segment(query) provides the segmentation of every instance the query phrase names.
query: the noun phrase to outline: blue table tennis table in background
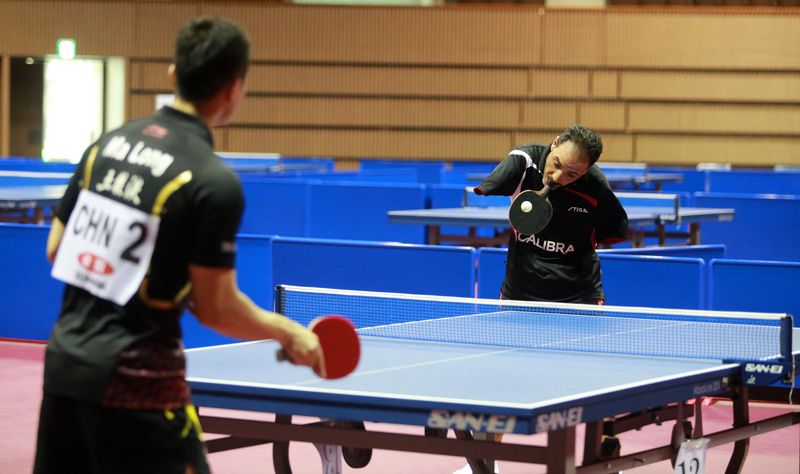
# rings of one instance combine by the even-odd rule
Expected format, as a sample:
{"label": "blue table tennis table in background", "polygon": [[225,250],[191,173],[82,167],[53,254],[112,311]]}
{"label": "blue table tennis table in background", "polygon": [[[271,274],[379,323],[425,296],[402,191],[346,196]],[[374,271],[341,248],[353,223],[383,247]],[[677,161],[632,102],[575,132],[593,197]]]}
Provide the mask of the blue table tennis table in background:
{"label": "blue table tennis table in background", "polygon": [[[346,463],[352,467],[367,467],[374,448],[466,457],[475,473],[487,473],[494,459],[546,465],[548,474],[616,472],[672,458],[689,439],[709,439],[708,448],[734,442],[728,472],[740,472],[751,436],[800,423],[798,411],[751,423],[748,414],[749,399],[788,402],[800,398],[793,391],[794,371],[800,350],[791,315],[610,307],[428,296],[289,286],[281,285],[276,292],[276,310],[305,325],[321,314],[346,314],[359,329],[363,355],[356,372],[340,380],[322,380],[308,369],[275,361],[278,344],[270,340],[187,350],[188,378],[205,432],[229,435],[208,441],[209,452],[273,442],[273,467],[277,473],[291,472],[287,443],[298,441],[317,443],[322,454],[338,446]],[[621,456],[616,434],[651,424],[675,421],[674,430],[662,446]],[[732,400],[732,429],[705,434],[702,425],[702,396]],[[546,446],[482,441],[476,438],[483,433],[547,434]],[[220,415],[205,415],[206,407],[275,413],[275,422]],[[576,463],[576,426],[586,424],[582,464]],[[418,434],[380,430],[381,423],[419,426]],[[340,472],[342,458],[323,456],[323,472]],[[319,417],[320,422],[294,423],[292,416]],[[453,429],[456,438],[446,436]]]}
{"label": "blue table tennis table in background", "polygon": [[[422,224],[426,226],[426,243],[435,245],[447,242],[478,246],[489,245],[502,245],[507,243],[510,226],[508,218],[508,209],[511,203],[509,196],[475,196],[470,189],[466,187],[464,205],[458,208],[439,208],[400,210],[392,210],[387,213],[389,222],[401,224]],[[635,247],[642,247],[647,236],[657,237],[658,245],[662,246],[666,244],[668,238],[680,238],[688,245],[699,245],[701,238],[701,223],[706,222],[717,222],[732,221],[735,210],[726,208],[681,207],[678,194],[615,192],[627,212],[629,223],[629,238]],[[441,226],[465,226],[469,228],[468,235],[454,235],[442,234]],[[493,236],[479,236],[475,229],[482,227],[497,229]],[[687,224],[689,229],[669,231],[666,226]]]}
{"label": "blue table tennis table in background", "polygon": [[[52,209],[57,205],[68,186],[64,185],[39,185],[4,187],[0,186],[0,222],[13,222],[42,224],[52,217]],[[50,213],[45,212],[50,209]]]}

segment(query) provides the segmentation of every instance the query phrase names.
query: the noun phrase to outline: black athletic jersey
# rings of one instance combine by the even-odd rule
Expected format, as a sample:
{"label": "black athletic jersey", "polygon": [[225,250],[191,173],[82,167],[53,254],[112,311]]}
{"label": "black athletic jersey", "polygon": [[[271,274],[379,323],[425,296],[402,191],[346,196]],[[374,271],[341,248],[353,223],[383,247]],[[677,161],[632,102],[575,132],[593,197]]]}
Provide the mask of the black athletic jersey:
{"label": "black athletic jersey", "polygon": [[[585,175],[569,185],[552,190],[548,196],[553,208],[553,218],[542,231],[534,235],[518,234],[512,230],[509,240],[506,273],[501,292],[507,299],[573,302],[591,302],[605,297],[602,287],[600,265],[595,249],[598,243],[614,243],[627,239],[627,214],[611,189],[604,175],[594,164]],[[476,189],[477,194],[514,196],[523,190],[539,190],[543,188],[542,179],[550,147],[546,145],[531,144],[520,146],[513,150]]]}
{"label": "black athletic jersey", "polygon": [[[120,128],[104,135],[85,152],[56,211],[56,217],[66,225],[73,212],[85,231],[99,237],[113,225],[113,216],[87,215],[86,207],[74,210],[80,192],[86,190],[161,219],[147,272],[138,289],[125,304],[117,304],[70,284],[66,284],[59,318],[52,331],[46,352],[45,391],[120,408],[163,409],[184,405],[189,401],[188,386],[185,381],[185,361],[179,320],[191,290],[188,269],[189,263],[212,267],[233,268],[235,261],[235,237],[243,210],[244,200],[239,179],[213,152],[212,134],[200,119],[166,106],[147,118],[128,122]],[[132,225],[123,236],[135,238],[128,258],[136,258],[138,238],[143,236],[143,230]],[[89,260],[80,263],[95,265],[94,271],[103,271],[104,266]]]}

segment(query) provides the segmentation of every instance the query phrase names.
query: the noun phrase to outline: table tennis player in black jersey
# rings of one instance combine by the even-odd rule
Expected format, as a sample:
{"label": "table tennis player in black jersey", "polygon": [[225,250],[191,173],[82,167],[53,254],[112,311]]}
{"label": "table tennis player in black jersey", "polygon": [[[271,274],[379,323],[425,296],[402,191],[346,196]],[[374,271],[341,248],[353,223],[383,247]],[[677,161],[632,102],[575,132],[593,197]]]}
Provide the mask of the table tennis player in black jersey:
{"label": "table tennis player in black jersey", "polygon": [[505,278],[500,292],[504,299],[601,304],[606,300],[602,285],[599,259],[595,250],[598,244],[608,245],[624,241],[627,237],[627,214],[611,189],[607,180],[596,164],[602,152],[603,144],[598,134],[582,125],[573,125],[561,133],[550,145],[532,144],[517,146],[474,190],[475,194],[514,196],[525,190],[539,191],[549,182],[551,190],[547,196],[553,207],[552,218],[544,229],[531,236],[512,231],[509,239]]}
{"label": "table tennis player in black jersey", "polygon": [[174,63],[168,71],[177,93],[175,102],[148,117],[131,121],[101,137],[86,150],[59,205],[48,237],[47,256],[53,264],[53,276],[66,283],[60,315],[51,333],[46,350],[43,399],[41,407],[34,473],[110,474],[121,473],[209,473],[201,431],[185,377],[185,361],[179,319],[187,306],[202,324],[232,338],[278,340],[294,363],[309,366],[319,373],[321,357],[317,335],[285,317],[259,308],[238,289],[235,270],[236,236],[245,202],[238,177],[213,154],[211,127],[226,125],[244,98],[250,45],[247,35],[237,25],[220,18],[201,17],[181,27],[176,40]]}
{"label": "table tennis player in black jersey", "polygon": [[[549,144],[527,144],[516,147],[473,191],[479,195],[502,195],[514,197],[526,190],[540,191],[548,185],[551,190],[547,195],[553,209],[551,219],[541,231],[533,235],[521,234],[512,228],[509,239],[506,272],[500,293],[502,299],[563,302],[600,305],[605,303],[599,259],[595,250],[598,244],[610,245],[627,239],[628,216],[611,189],[607,180],[596,164],[603,150],[602,140],[597,133],[581,125],[576,124],[568,128]],[[488,433],[484,436],[475,432],[476,438],[500,441],[501,435]],[[465,474],[473,472],[471,466],[467,465],[453,474]],[[496,474],[500,472],[499,465],[490,461]]]}

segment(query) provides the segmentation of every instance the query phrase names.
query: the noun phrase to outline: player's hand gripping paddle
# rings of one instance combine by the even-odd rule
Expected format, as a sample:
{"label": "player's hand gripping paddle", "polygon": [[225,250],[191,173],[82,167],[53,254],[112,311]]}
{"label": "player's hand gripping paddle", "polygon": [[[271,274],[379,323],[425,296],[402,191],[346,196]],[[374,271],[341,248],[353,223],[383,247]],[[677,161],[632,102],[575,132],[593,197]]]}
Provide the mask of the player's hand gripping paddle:
{"label": "player's hand gripping paddle", "polygon": [[[323,355],[322,367],[324,371],[319,375],[327,379],[338,379],[351,373],[356,367],[360,358],[360,343],[358,335],[352,323],[345,317],[336,315],[320,316],[311,322],[309,329],[317,335]],[[282,348],[277,354],[278,360],[290,360],[288,353]]]}
{"label": "player's hand gripping paddle", "polygon": [[545,228],[551,219],[553,211],[552,205],[546,197],[552,189],[551,184],[547,184],[539,191],[527,190],[520,193],[513,201],[509,210],[509,220],[513,228],[520,234],[533,235]]}

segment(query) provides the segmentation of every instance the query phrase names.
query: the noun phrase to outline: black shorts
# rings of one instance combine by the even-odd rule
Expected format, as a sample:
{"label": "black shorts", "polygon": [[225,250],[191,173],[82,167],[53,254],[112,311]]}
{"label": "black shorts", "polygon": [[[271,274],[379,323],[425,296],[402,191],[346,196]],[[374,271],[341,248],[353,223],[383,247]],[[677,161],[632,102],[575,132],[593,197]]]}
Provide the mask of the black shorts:
{"label": "black shorts", "polygon": [[80,474],[185,474],[189,465],[199,474],[209,473],[201,431],[194,407],[189,406],[174,410],[135,410],[112,408],[59,396],[45,394],[41,406],[34,474]]}

